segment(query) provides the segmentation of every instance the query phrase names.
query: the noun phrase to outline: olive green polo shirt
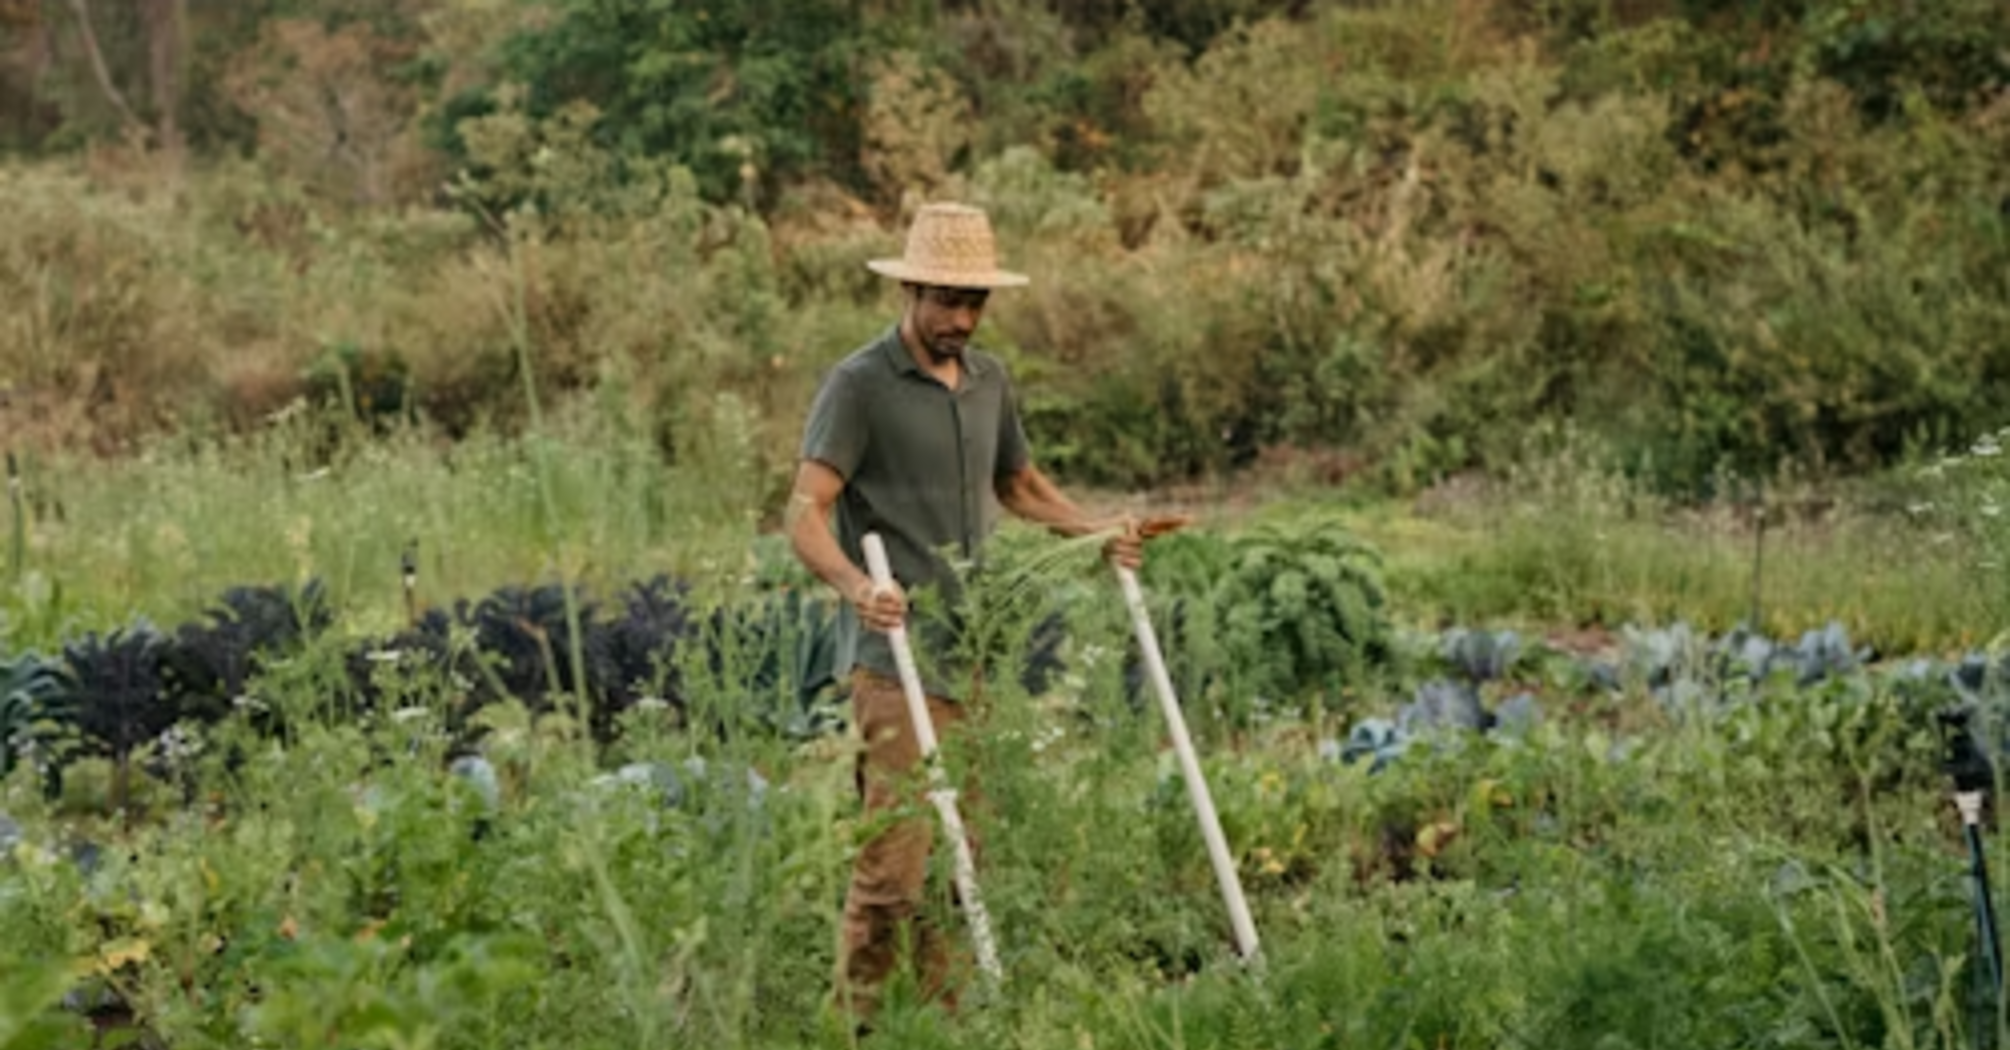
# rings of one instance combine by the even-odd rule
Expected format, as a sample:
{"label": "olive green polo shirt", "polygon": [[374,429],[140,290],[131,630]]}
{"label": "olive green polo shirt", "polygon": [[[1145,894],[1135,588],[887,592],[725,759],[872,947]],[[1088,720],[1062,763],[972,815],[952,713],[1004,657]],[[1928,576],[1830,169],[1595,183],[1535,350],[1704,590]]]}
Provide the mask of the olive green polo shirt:
{"label": "olive green polo shirt", "polygon": [[[909,638],[929,694],[954,700],[964,695],[969,671],[950,667],[963,589],[953,563],[975,564],[981,544],[995,529],[1000,513],[994,482],[1027,466],[1030,455],[1007,372],[996,358],[972,348],[964,353],[962,382],[954,391],[922,369],[900,339],[897,325],[843,359],[823,380],[807,419],[800,455],[831,466],[846,482],[836,505],[836,533],[841,549],[863,569],[862,536],[876,531],[883,540],[894,577],[909,594],[911,610],[932,587],[949,616],[930,622],[910,615]],[[864,629],[848,602],[840,605],[835,673],[843,678],[856,665],[894,676],[896,668],[887,636]]]}

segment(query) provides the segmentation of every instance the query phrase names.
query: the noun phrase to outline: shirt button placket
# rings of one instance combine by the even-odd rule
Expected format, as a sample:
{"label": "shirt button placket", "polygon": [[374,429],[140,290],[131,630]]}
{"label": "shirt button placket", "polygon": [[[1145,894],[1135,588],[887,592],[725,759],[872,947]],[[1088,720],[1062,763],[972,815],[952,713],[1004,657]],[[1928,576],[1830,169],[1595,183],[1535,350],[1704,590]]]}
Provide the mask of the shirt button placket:
{"label": "shirt button placket", "polygon": [[964,434],[959,392],[950,391],[949,402],[954,438],[954,451],[957,460],[959,507],[959,533],[964,558],[974,557],[974,546],[971,528],[967,440]]}

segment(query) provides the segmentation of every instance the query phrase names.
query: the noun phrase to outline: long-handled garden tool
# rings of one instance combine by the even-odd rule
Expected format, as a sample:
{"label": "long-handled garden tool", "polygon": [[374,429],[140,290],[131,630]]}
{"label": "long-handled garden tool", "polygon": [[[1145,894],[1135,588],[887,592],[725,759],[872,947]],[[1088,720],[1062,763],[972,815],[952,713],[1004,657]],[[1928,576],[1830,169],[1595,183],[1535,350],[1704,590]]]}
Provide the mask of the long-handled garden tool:
{"label": "long-handled garden tool", "polygon": [[1164,713],[1187,787],[1227,907],[1239,953],[1245,964],[1260,964],[1258,936],[1243,893],[1238,874],[1193,745],[1134,571],[1119,564],[1116,569],[1146,666]]}
{"label": "long-handled garden tool", "polygon": [[[957,804],[957,792],[949,784],[939,761],[937,740],[924,693],[903,626],[895,626],[888,635],[919,748],[930,784],[928,796],[937,809],[946,834],[953,844],[955,881],[960,900],[970,926],[979,965],[994,987],[1003,980],[987,913],[978,892],[974,859]],[[893,580],[883,542],[876,533],[868,533],[862,542],[869,572],[877,588],[891,587]]]}

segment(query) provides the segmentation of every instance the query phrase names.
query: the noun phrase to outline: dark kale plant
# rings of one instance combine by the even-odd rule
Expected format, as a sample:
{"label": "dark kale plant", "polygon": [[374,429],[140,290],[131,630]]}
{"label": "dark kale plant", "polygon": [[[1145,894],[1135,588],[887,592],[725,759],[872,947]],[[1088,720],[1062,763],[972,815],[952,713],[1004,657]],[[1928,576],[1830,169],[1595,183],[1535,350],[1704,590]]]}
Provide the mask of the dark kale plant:
{"label": "dark kale plant", "polygon": [[247,695],[252,678],[263,669],[264,660],[292,651],[333,624],[334,617],[320,581],[314,579],[297,594],[287,587],[244,586],[227,589],[199,620],[179,627],[164,654],[164,681],[183,715],[209,723],[223,719]]}
{"label": "dark kale plant", "polygon": [[[484,675],[475,687],[478,695],[498,687],[509,697],[519,700],[536,712],[550,710],[561,695],[580,692],[582,683],[573,666],[572,632],[568,622],[566,591],[556,583],[532,587],[510,586],[499,589],[477,603],[467,615],[479,658],[487,662],[494,678]],[[577,670],[592,681],[594,668],[604,659],[588,628],[597,609],[582,597],[575,596],[585,665]],[[502,698],[487,694],[484,701]]]}
{"label": "dark kale plant", "polygon": [[165,733],[181,716],[163,683],[164,657],[168,647],[167,638],[143,619],[103,637],[95,632],[66,645],[63,656],[75,684],[75,719],[80,735],[79,746],[83,754],[110,758],[114,765],[113,804],[122,807],[129,796],[130,759],[134,751]]}
{"label": "dark kale plant", "polygon": [[600,657],[592,687],[592,728],[597,740],[611,740],[618,717],[643,699],[656,698],[682,713],[687,707],[676,657],[679,645],[696,633],[688,602],[689,585],[660,573],[649,580],[633,583],[619,594],[620,616],[590,628],[591,650]]}

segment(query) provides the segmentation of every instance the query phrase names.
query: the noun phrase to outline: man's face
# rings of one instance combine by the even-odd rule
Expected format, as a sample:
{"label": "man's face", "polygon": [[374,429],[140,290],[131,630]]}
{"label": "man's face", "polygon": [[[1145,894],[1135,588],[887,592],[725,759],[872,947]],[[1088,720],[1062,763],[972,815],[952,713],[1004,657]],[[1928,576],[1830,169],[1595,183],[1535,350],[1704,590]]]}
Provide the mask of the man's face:
{"label": "man's face", "polygon": [[911,307],[914,332],[932,358],[938,362],[954,359],[960,361],[971,337],[980,321],[989,294],[986,290],[923,286],[917,286],[911,292]]}

